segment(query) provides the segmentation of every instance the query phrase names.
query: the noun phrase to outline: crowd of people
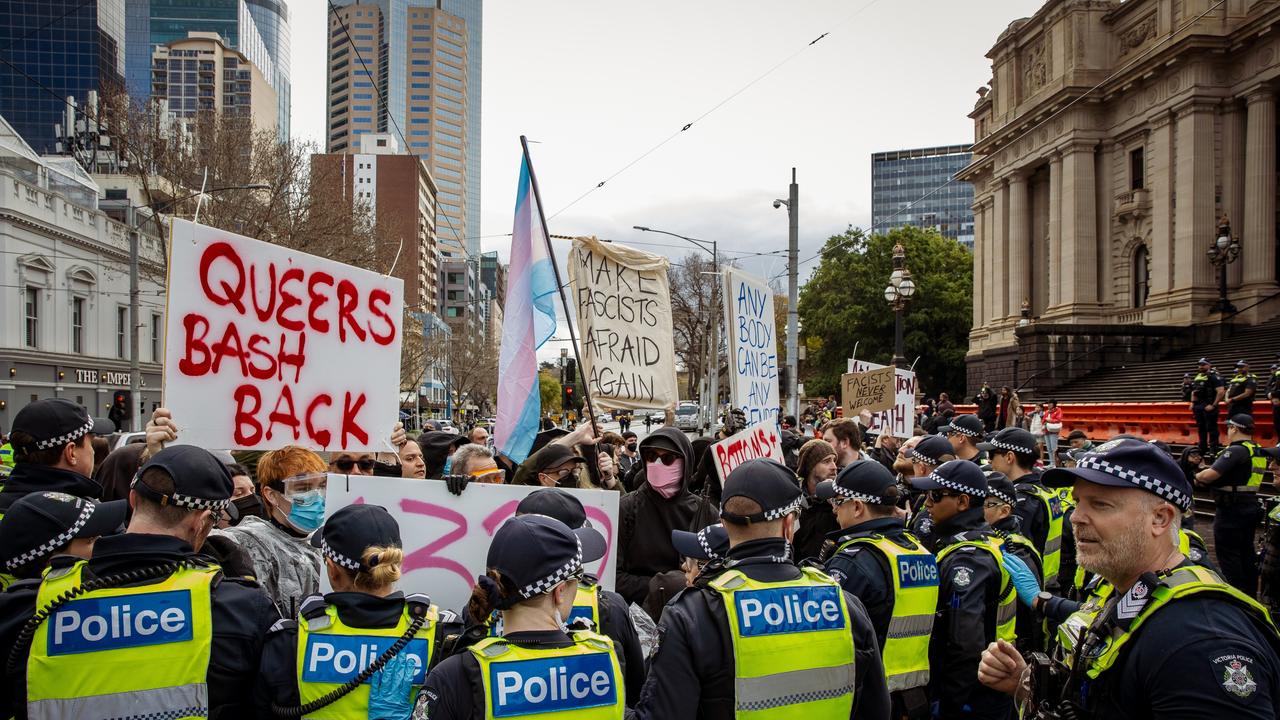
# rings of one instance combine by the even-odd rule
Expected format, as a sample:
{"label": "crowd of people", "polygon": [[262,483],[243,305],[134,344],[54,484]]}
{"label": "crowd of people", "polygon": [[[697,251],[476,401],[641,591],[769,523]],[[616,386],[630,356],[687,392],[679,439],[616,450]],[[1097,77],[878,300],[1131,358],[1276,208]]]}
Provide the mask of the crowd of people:
{"label": "crowd of people", "polygon": [[[1052,401],[1027,412],[1015,394],[986,389],[996,413],[959,414],[944,393],[920,415],[912,438],[869,434],[866,418],[824,418],[825,402],[782,420],[784,458],[747,460],[721,479],[708,448],[743,425],[730,413],[717,436],[696,438],[667,425],[646,434],[601,432],[592,424],[540,432],[528,457],[517,463],[491,450],[487,430],[390,432],[395,452],[317,452],[293,445],[266,452],[231,452],[182,444],[182,419],[158,408],[147,423],[145,442],[103,453],[94,443],[114,429],[68,400],[37,400],[18,411],[0,459],[13,462],[0,494],[0,641],[7,654],[0,706],[13,717],[176,717],[488,718],[541,715],[575,718],[749,718],[1276,717],[1280,710],[1280,638],[1267,609],[1280,601],[1269,562],[1259,568],[1252,544],[1262,510],[1256,490],[1278,450],[1253,443],[1251,415],[1230,415],[1225,450],[1171,455],[1166,445],[1127,435],[1098,443],[1072,432],[1063,456],[1044,439],[1062,431],[1062,412]],[[332,473],[437,481],[459,496],[474,482],[531,486],[510,520],[496,530],[468,603],[450,609],[398,588],[407,555],[396,518],[382,506],[359,504],[326,512],[326,486]],[[603,556],[608,543],[569,488],[620,493],[613,591],[583,569]],[[1213,493],[1213,553],[1194,529],[1194,489]]]}

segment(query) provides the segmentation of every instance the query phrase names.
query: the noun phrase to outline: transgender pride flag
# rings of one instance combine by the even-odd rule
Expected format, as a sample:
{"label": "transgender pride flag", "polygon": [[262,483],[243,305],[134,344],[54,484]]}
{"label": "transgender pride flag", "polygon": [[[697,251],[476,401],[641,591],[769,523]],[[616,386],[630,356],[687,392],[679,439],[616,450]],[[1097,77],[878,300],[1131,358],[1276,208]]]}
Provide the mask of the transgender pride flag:
{"label": "transgender pride flag", "polygon": [[539,428],[541,409],[536,352],[553,334],[556,326],[554,299],[558,287],[532,179],[527,152],[522,162],[516,201],[500,353],[497,420],[494,432],[495,448],[517,464],[526,460]]}

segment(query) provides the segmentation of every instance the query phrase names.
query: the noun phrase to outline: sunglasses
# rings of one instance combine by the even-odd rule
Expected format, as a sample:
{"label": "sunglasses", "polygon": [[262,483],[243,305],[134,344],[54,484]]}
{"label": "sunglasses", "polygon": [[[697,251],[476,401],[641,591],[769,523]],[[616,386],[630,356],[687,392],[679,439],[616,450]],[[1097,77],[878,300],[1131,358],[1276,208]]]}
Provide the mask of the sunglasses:
{"label": "sunglasses", "polygon": [[357,460],[349,458],[343,458],[333,462],[334,467],[344,473],[349,473],[353,468],[358,466],[361,471],[368,472],[372,470],[375,465],[375,461],[370,458],[364,458]]}
{"label": "sunglasses", "polygon": [[931,501],[936,503],[940,502],[947,497],[954,497],[961,494],[940,489],[933,489],[928,491],[927,492],[927,496]]}
{"label": "sunglasses", "polygon": [[995,509],[1007,504],[1002,501],[998,500],[988,500],[984,503],[983,507],[987,509]]}
{"label": "sunglasses", "polygon": [[642,459],[647,463],[661,462],[665,466],[672,466],[676,460],[681,458],[674,453],[650,449],[647,449],[642,452]]}

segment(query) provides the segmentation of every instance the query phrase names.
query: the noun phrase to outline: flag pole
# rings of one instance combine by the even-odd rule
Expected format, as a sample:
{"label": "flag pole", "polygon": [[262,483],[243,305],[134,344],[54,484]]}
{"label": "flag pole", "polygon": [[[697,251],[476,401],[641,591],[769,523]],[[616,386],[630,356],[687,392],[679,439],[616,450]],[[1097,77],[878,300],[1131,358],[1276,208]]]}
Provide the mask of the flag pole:
{"label": "flag pole", "polygon": [[539,187],[533,165],[529,154],[527,138],[522,134],[520,138],[524,160],[529,170],[530,180],[537,205],[538,214],[560,297],[565,314],[572,348],[577,367],[583,378],[582,389],[586,407],[594,433],[598,431],[596,417],[592,404],[589,384],[581,358],[574,328],[573,319],[558,266],[555,251],[550,242],[551,238],[543,210]]}

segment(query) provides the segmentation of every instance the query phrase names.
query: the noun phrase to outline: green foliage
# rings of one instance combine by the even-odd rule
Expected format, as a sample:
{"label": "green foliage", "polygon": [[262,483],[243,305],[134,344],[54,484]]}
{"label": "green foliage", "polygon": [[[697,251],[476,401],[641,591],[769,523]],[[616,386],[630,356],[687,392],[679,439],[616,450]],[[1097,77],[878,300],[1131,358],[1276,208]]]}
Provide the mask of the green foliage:
{"label": "green foliage", "polygon": [[799,311],[807,348],[804,376],[808,396],[839,395],[839,380],[857,343],[857,358],[888,365],[893,357],[894,313],[882,295],[892,273],[892,249],[897,242],[903,245],[916,292],[904,311],[904,355],[909,363],[919,357],[915,367],[923,391],[932,395],[946,391],[959,398],[965,386],[965,357],[972,318],[972,255],[962,245],[935,232],[904,226],[885,235],[867,235],[855,228],[827,240],[820,263],[800,292]]}
{"label": "green foliage", "polygon": [[546,413],[555,413],[560,412],[562,405],[562,385],[549,370],[541,370],[538,375],[540,396],[542,411]]}

